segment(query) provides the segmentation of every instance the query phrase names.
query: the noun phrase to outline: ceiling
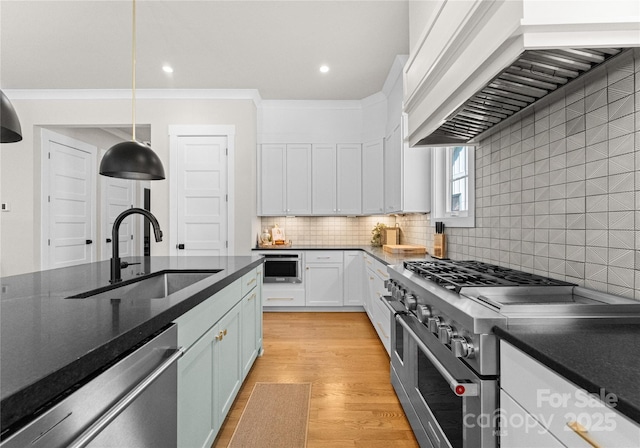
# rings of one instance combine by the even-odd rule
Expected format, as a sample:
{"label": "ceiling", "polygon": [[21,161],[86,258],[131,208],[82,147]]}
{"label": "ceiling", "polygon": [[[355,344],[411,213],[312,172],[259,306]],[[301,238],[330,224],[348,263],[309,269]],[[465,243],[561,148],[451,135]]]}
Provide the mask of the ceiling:
{"label": "ceiling", "polygon": [[[141,89],[258,89],[263,99],[361,99],[380,91],[395,56],[409,52],[408,0],[258,1],[230,0],[184,1],[137,0],[137,29],[136,88]],[[97,1],[60,1],[0,0],[0,87],[6,89],[131,89],[132,2],[115,0]],[[162,71],[163,64],[171,64],[175,73],[167,74]],[[329,65],[330,71],[324,75],[318,70],[321,64]]]}

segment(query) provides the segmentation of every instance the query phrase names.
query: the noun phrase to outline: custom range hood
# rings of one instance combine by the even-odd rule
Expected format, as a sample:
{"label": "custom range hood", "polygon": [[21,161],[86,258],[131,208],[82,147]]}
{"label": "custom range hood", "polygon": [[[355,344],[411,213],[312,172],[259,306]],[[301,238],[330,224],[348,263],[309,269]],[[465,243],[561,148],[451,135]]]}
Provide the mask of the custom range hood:
{"label": "custom range hood", "polygon": [[570,0],[472,0],[458,1],[426,2],[421,16],[427,17],[423,32],[413,44],[409,58],[404,67],[404,87],[403,110],[406,114],[406,140],[409,146],[442,146],[478,142],[509,123],[517,113],[560,95],[566,85],[568,91],[578,87],[586,73],[614,58],[621,60],[625,54],[640,46],[640,1],[629,0],[577,2]]}
{"label": "custom range hood", "polygon": [[621,52],[621,48],[600,48],[588,49],[533,50],[524,51],[515,61],[470,98],[444,121],[434,132],[417,142],[417,146],[451,145],[467,143],[499,123],[532,104],[559,88],[569,83],[596,66]]}

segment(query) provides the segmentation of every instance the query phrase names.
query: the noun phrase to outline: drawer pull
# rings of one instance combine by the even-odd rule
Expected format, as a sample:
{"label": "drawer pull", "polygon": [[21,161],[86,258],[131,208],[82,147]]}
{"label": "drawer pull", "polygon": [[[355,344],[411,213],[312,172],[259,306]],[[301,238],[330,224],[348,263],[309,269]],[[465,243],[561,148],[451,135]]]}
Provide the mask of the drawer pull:
{"label": "drawer pull", "polygon": [[316,259],[329,259],[332,257],[328,256],[320,256],[316,257]]}
{"label": "drawer pull", "polygon": [[594,448],[601,448],[601,445],[597,442],[588,434],[588,430],[583,426],[576,421],[567,422],[567,426],[588,443]]}
{"label": "drawer pull", "polygon": [[377,322],[378,327],[379,327],[381,332],[383,335],[385,339],[389,339],[389,337],[384,330],[384,329],[381,323],[379,322]]}
{"label": "drawer pull", "polygon": [[286,298],[270,297],[266,299],[268,300],[266,301],[292,301],[295,299],[293,298]]}
{"label": "drawer pull", "polygon": [[388,277],[388,274],[384,272],[379,269],[376,270],[384,277]]}
{"label": "drawer pull", "polygon": [[251,280],[247,282],[247,286],[248,286],[256,282],[256,278],[252,278]]}
{"label": "drawer pull", "polygon": [[254,293],[246,300],[250,301],[256,298],[256,293]]}

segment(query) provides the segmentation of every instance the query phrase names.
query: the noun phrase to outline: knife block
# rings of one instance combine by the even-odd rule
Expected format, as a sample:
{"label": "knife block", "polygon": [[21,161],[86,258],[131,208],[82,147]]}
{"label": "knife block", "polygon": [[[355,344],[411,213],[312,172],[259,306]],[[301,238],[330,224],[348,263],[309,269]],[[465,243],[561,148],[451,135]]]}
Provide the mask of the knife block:
{"label": "knife block", "polygon": [[446,258],[446,238],[445,234],[440,233],[436,233],[434,236],[433,251],[432,256],[435,258],[442,259]]}

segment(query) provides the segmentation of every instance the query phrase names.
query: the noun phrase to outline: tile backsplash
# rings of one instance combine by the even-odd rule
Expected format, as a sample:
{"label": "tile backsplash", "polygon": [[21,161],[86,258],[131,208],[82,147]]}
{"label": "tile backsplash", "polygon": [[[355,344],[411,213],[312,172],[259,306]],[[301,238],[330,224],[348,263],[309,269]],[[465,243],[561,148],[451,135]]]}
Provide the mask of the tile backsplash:
{"label": "tile backsplash", "polygon": [[583,286],[640,300],[640,62],[640,49],[634,49],[612,60],[570,84],[481,141],[476,150],[476,228],[448,228],[448,257],[460,259],[471,258],[573,282]]}
{"label": "tile backsplash", "polygon": [[285,230],[285,236],[287,240],[291,240],[294,246],[311,245],[369,245],[372,237],[371,231],[377,223],[383,223],[389,226],[395,226],[396,217],[392,216],[369,216],[367,217],[262,217],[261,222],[261,228],[272,228],[276,224]]}
{"label": "tile backsplash", "polygon": [[[555,92],[503,125],[499,125],[492,134],[480,141],[476,149],[476,228],[447,228],[447,255],[454,259],[474,259],[573,282],[589,288],[640,299],[640,48],[626,52]],[[297,246],[306,244],[367,245],[371,238],[371,230],[377,222],[401,226],[401,243],[425,245],[432,252],[434,230],[428,215],[349,217],[262,218],[262,228],[278,223]]]}

